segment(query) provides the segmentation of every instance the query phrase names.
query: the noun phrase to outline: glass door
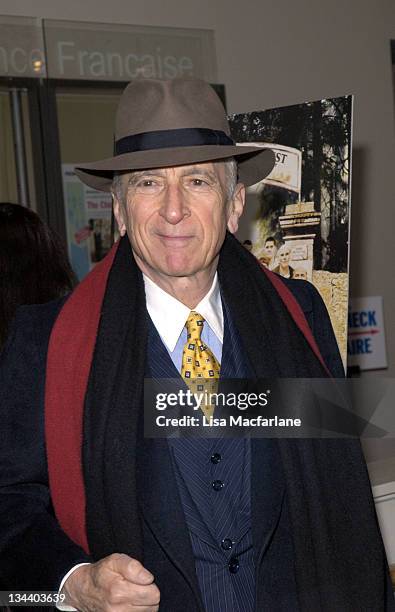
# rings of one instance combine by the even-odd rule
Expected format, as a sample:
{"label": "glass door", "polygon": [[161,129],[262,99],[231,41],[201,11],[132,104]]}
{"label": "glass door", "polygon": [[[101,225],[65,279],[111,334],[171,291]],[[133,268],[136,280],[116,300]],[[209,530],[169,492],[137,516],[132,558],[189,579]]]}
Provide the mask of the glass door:
{"label": "glass door", "polygon": [[74,172],[74,167],[79,163],[93,161],[109,157],[113,154],[113,136],[116,111],[123,86],[107,88],[56,87],[56,106],[58,122],[59,143],[67,237],[70,258],[75,272],[80,279],[84,277],[94,265],[106,255],[112,244],[111,219],[112,202],[111,195],[93,189],[81,183]]}
{"label": "glass door", "polygon": [[0,202],[18,203],[37,211],[37,197],[35,185],[31,130],[30,97],[35,95],[34,91],[11,82],[9,86],[0,86]]}

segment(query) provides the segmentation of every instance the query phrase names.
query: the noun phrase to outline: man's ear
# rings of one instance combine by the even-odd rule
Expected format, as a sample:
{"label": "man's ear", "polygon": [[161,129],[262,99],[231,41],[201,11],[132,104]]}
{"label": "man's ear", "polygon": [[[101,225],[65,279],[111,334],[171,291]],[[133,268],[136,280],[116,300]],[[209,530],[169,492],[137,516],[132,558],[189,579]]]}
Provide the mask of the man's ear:
{"label": "man's ear", "polygon": [[120,236],[124,236],[126,233],[126,226],[125,222],[124,217],[123,207],[119,201],[115,193],[112,193],[113,203],[113,208],[115,219],[116,219]]}
{"label": "man's ear", "polygon": [[243,212],[245,203],[245,187],[243,183],[238,183],[236,187],[234,196],[228,205],[228,218],[227,227],[229,231],[233,234],[237,232],[238,226],[238,222],[240,217]]}

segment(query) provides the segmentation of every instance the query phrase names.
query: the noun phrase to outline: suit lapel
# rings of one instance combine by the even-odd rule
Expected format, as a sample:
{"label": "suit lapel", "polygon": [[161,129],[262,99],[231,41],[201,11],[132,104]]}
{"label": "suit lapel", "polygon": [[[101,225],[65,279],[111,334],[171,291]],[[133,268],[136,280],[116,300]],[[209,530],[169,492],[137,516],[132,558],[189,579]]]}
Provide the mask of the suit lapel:
{"label": "suit lapel", "polygon": [[167,439],[145,439],[138,468],[138,483],[139,497],[143,519],[171,560],[188,582],[196,597],[200,603],[200,593],[196,575],[194,559],[189,535],[182,507]]}
{"label": "suit lapel", "polygon": [[246,378],[254,376],[253,370],[249,362],[237,329],[233,323],[232,317],[229,309],[223,299],[222,301],[224,319],[224,336],[220,376],[225,379],[234,378]]}
{"label": "suit lapel", "polygon": [[[256,553],[256,560],[264,554],[279,520],[285,491],[282,470],[282,465],[276,440],[264,438],[255,438],[250,440],[251,446],[251,519],[254,545]],[[224,333],[223,359],[221,366],[221,378],[253,378],[255,374],[244,350],[239,332],[234,324],[229,308],[223,301],[224,320],[225,324]],[[270,372],[265,373],[262,363],[259,364],[260,378],[270,377]]]}

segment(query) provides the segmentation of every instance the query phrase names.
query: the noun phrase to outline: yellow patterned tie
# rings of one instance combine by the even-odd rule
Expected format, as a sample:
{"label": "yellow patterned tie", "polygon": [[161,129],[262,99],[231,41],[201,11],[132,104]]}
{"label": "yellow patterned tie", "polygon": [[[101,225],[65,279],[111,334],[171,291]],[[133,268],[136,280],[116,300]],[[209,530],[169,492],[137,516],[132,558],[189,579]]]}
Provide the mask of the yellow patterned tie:
{"label": "yellow patterned tie", "polygon": [[[220,373],[220,365],[213,353],[201,340],[201,334],[205,319],[197,312],[191,311],[186,323],[187,333],[187,340],[183,350],[181,375],[193,393],[213,393],[217,392],[217,383]],[[213,415],[214,410],[214,406],[209,403],[200,405],[206,419]]]}

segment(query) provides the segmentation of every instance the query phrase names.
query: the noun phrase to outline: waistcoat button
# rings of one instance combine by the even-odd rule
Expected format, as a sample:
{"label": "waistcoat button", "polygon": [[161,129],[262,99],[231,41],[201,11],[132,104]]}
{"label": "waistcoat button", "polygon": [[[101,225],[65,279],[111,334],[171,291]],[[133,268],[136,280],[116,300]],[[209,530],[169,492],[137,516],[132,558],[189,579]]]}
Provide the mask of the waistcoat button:
{"label": "waistcoat button", "polygon": [[222,457],[221,454],[217,453],[213,453],[210,459],[213,464],[217,464],[221,461]]}
{"label": "waistcoat button", "polygon": [[234,557],[232,557],[229,562],[228,566],[231,573],[237,573],[239,569],[239,562],[238,558]]}
{"label": "waistcoat button", "polygon": [[232,548],[233,544],[232,540],[229,538],[224,538],[221,542],[221,547],[225,550],[229,550]]}

